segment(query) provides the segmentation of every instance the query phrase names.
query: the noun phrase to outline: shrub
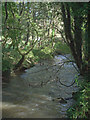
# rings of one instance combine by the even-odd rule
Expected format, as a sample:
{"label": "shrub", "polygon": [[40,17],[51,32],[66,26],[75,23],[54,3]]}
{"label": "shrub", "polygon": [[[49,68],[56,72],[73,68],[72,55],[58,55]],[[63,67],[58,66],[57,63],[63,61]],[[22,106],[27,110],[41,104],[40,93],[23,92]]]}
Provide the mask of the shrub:
{"label": "shrub", "polygon": [[89,94],[90,90],[89,85],[90,87],[90,82],[88,82],[89,77],[86,77],[85,75],[84,80],[85,81],[79,82],[78,80],[78,85],[80,88],[80,89],[74,96],[75,101],[76,99],[76,103],[69,109],[68,109],[67,113],[70,118],[89,118],[90,116],[90,98]]}

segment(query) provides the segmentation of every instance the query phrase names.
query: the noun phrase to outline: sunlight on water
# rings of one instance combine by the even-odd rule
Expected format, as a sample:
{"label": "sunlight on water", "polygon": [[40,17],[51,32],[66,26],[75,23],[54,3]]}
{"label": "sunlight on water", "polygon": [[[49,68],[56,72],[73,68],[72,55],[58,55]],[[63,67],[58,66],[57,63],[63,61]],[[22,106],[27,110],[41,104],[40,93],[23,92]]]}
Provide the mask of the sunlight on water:
{"label": "sunlight on water", "polygon": [[[44,63],[43,67],[42,65],[41,67],[39,64],[31,68],[26,70],[25,73],[19,74],[21,75],[12,76],[9,83],[8,82],[6,86],[3,86],[3,101],[2,105],[3,109],[2,110],[4,119],[5,118],[46,118],[63,118],[67,117],[66,114],[66,110],[72,105],[74,101],[72,99],[68,100],[67,99],[67,103],[61,103],[57,101],[53,101],[52,99],[54,99],[58,97],[69,98],[67,97],[72,97],[72,92],[77,90],[77,87],[74,85],[68,88],[64,86],[57,82],[56,81],[55,75],[54,72],[56,69],[59,69],[59,67],[57,63],[62,61],[63,59],[66,60],[66,58],[60,55],[59,56],[55,56],[54,61],[52,62],[49,61],[49,65],[48,62]],[[66,65],[62,68],[60,70],[58,74],[58,77],[60,77],[62,82],[68,85],[70,85],[73,81],[74,75],[78,73],[76,71],[74,68],[71,64],[67,65]],[[45,69],[47,66],[51,66],[53,64],[57,64],[57,66],[53,68],[51,68],[47,70]],[[41,81],[45,82],[48,80],[52,80],[45,85],[41,87]],[[41,72],[36,72],[39,71]]]}

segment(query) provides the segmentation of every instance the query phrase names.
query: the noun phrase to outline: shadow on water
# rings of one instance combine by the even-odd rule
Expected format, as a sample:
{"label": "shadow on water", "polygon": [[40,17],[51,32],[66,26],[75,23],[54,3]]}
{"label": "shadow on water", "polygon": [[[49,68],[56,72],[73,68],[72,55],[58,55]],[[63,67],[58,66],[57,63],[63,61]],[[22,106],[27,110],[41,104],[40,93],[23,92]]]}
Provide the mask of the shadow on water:
{"label": "shadow on water", "polygon": [[[4,118],[10,118],[8,117],[15,118],[63,118],[67,117],[66,114],[66,110],[72,105],[74,101],[71,99],[66,101],[68,102],[64,104],[56,100],[54,101],[51,100],[59,97],[65,98],[70,97],[72,96],[72,92],[77,90],[77,88],[75,84],[72,86],[68,88],[55,81],[55,74],[54,74],[56,69],[59,69],[59,67],[58,62],[62,61],[63,56],[56,56],[53,61],[54,62],[48,61],[44,61],[44,64],[42,65],[38,64],[33,67],[32,68],[25,71],[25,73],[19,74],[10,78],[10,82],[6,84],[7,85],[3,87],[2,94],[2,102],[3,100],[2,107],[3,107],[2,112],[4,114],[2,114]],[[76,74],[77,74],[76,70],[74,69],[72,65],[68,64],[70,65],[66,65],[62,68],[60,70],[58,75],[64,84],[71,84],[75,75]],[[47,82],[49,83],[41,87],[40,85],[42,81],[44,82],[46,81],[49,80],[53,82]],[[53,64],[57,64],[56,67],[48,69],[49,70],[44,69],[48,66],[53,65]],[[33,84],[33,87],[28,85],[30,85]],[[41,72],[36,72],[36,71],[40,71]]]}

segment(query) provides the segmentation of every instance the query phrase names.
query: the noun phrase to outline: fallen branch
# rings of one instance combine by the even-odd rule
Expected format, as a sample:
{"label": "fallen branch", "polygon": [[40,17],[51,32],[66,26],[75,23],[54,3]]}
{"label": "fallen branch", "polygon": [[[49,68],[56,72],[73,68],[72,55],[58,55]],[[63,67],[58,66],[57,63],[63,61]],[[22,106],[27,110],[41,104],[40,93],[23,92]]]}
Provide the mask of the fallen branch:
{"label": "fallen branch", "polygon": [[[72,84],[68,85],[66,85],[60,81],[60,77],[59,80],[58,80],[60,84],[66,87],[70,87],[75,83],[75,79]],[[60,86],[59,85],[59,87],[60,87]]]}
{"label": "fallen branch", "polygon": [[[53,82],[55,81],[60,83],[62,85],[66,87],[71,87],[75,82],[75,80],[73,81],[74,82],[69,85],[65,85],[65,84],[61,82],[59,77],[57,77],[58,72],[60,71],[60,68],[64,66],[64,64],[71,62],[75,62],[69,59],[70,60],[58,63],[58,66],[60,64],[58,71],[57,69],[54,75],[53,73],[54,78],[56,75],[56,78],[54,80],[50,80],[50,79],[44,82],[42,81],[41,83],[34,85],[36,84],[31,84],[30,82],[29,86],[32,87],[42,87],[48,83]],[[45,68],[35,72],[30,73],[30,74],[34,74],[42,71],[47,70],[55,66],[57,66],[57,64],[54,64],[54,65],[47,67],[45,67]],[[51,76],[50,77],[51,79]],[[59,85],[59,87],[60,87],[60,86]]]}
{"label": "fallen branch", "polygon": [[[47,70],[55,66],[57,66],[57,64],[54,64],[54,65],[47,67],[45,67],[45,68],[35,72],[31,72],[30,74],[34,74],[42,71]],[[65,63],[73,62],[75,61],[69,60],[71,61],[66,61],[58,63],[58,65],[61,64],[61,68]],[[60,66],[59,65],[59,67],[60,67]]]}
{"label": "fallen branch", "polygon": [[[75,68],[78,73],[79,73],[79,71],[75,65],[74,65],[72,61],[73,68],[74,67]],[[67,56],[63,55],[63,56],[69,60],[72,60],[67,57]],[[75,64],[75,61],[74,62]]]}

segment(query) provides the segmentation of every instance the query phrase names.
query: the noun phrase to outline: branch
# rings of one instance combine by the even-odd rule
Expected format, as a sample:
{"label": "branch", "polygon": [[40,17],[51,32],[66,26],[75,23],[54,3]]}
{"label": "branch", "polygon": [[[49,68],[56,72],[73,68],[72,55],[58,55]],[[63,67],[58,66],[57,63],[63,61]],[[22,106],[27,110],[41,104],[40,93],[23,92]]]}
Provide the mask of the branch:
{"label": "branch", "polygon": [[10,29],[22,30],[25,30],[23,29],[15,27],[17,28],[13,27],[15,28],[13,28],[9,26],[8,26],[5,28],[9,30]]}
{"label": "branch", "polygon": [[19,15],[20,17],[23,11],[24,3],[23,1],[23,5]]}
{"label": "branch", "polygon": [[11,11],[13,16],[14,19],[15,17],[15,16],[11,6],[11,4],[9,4],[10,6]]}
{"label": "branch", "polygon": [[6,14],[5,23],[6,23],[8,17],[7,6],[7,2],[5,2],[5,10]]}
{"label": "branch", "polygon": [[62,33],[62,31],[60,31],[56,26],[53,28],[57,29],[57,30],[61,35],[65,43],[68,44],[64,37]]}
{"label": "branch", "polygon": [[[46,82],[43,82],[43,81],[41,83],[35,84],[35,83],[32,84],[32,83],[29,83],[29,85],[30,87],[42,87],[48,83],[56,81],[56,82],[59,81],[60,84],[66,87],[71,87],[75,83],[75,80],[70,85],[66,85],[60,81],[60,78],[56,77],[56,79],[52,80],[49,79],[49,80],[47,80]],[[62,65],[61,62],[57,64],[61,64],[59,67],[61,67],[55,73],[53,76],[56,76],[62,66],[63,67],[65,63],[72,62],[72,61],[64,61],[64,62],[62,62]],[[50,69],[51,67],[58,66],[55,64],[49,67],[47,67],[39,71],[33,72],[29,74],[39,73],[38,72],[44,71],[44,70],[47,70]],[[50,77],[51,78],[51,76]],[[76,79],[74,78],[74,79]],[[60,87],[60,86],[59,87]]]}
{"label": "branch", "polygon": [[27,52],[23,55],[27,55],[34,47],[37,42],[38,41],[35,41],[31,48],[27,51],[29,52]]}
{"label": "branch", "polygon": [[26,41],[25,44],[26,45],[27,45],[29,38],[29,23],[27,21],[27,28],[28,28]]}
{"label": "branch", "polygon": [[[66,87],[70,87],[75,83],[75,79],[72,84],[68,85],[66,85],[60,81],[60,77],[59,80],[58,80],[60,84]],[[59,87],[60,87],[60,86],[59,85]]]}
{"label": "branch", "polygon": [[[79,73],[79,71],[75,65],[74,66],[75,60],[74,63],[72,62],[73,67],[75,68],[78,73]],[[69,60],[72,60],[67,57],[67,56],[63,55],[63,56]]]}
{"label": "branch", "polygon": [[[57,66],[57,64],[54,64],[54,65],[47,67],[45,67],[45,68],[35,72],[31,72],[30,74],[34,74],[42,71],[47,70],[55,66]],[[73,62],[75,61],[69,60],[71,61],[66,61],[58,63],[59,64],[61,65],[59,66],[60,68],[66,63]],[[58,71],[57,70],[57,72],[58,72]]]}

